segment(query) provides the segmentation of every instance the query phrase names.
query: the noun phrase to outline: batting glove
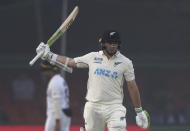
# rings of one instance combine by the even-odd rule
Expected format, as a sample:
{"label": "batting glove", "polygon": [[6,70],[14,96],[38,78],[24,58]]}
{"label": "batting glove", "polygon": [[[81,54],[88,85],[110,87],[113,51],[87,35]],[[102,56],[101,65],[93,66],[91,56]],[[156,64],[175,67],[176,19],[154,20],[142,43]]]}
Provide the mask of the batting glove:
{"label": "batting glove", "polygon": [[136,124],[141,127],[141,128],[146,129],[150,127],[150,117],[147,111],[143,110],[142,111],[142,107],[140,108],[135,108],[136,114],[137,112],[136,120]]}
{"label": "batting glove", "polygon": [[41,58],[41,59],[45,60],[49,60],[53,54],[50,50],[49,46],[48,45],[43,43],[44,42],[41,42],[36,49],[36,52],[37,54],[42,53]]}

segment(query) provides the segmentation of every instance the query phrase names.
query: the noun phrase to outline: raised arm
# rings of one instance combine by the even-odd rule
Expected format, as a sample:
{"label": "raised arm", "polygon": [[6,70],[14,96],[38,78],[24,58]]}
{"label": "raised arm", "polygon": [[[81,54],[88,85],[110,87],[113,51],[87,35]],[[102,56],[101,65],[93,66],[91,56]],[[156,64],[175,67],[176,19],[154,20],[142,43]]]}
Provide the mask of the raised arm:
{"label": "raised arm", "polygon": [[79,68],[88,68],[89,64],[88,66],[89,59],[91,58],[91,53],[89,53],[81,57],[73,58],[75,59],[71,58],[70,58],[66,56],[61,56],[54,53],[50,51],[50,49],[48,45],[43,43],[42,41],[39,46],[36,49],[37,54],[42,54],[41,57],[41,59],[49,61],[50,63],[59,67],[66,71],[70,72],[71,74],[72,72],[72,68],[76,67]]}
{"label": "raised arm", "polygon": [[64,56],[60,56],[56,54],[51,52],[49,47],[48,45],[43,43],[42,41],[36,49],[37,54],[42,54],[41,57],[41,59],[49,61],[51,64],[56,65],[64,70],[69,72],[72,73],[72,67],[76,67],[76,65],[74,59]]}

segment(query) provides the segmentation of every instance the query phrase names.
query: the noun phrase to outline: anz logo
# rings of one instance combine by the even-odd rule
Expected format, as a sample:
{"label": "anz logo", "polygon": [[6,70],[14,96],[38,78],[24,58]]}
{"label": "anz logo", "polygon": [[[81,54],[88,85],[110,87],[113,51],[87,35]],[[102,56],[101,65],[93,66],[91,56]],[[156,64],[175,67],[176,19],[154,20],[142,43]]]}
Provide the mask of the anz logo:
{"label": "anz logo", "polygon": [[98,68],[94,71],[94,75],[98,75],[103,76],[110,78],[110,77],[116,79],[118,77],[118,73],[117,72],[113,72],[110,70]]}

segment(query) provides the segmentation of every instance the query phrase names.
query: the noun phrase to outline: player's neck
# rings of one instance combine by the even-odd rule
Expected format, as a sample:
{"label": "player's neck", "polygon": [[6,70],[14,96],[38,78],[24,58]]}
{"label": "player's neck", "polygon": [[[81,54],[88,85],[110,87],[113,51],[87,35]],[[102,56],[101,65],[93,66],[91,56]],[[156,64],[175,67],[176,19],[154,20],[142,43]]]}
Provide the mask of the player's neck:
{"label": "player's neck", "polygon": [[104,55],[109,59],[114,55],[109,55],[107,51],[105,50],[103,50]]}

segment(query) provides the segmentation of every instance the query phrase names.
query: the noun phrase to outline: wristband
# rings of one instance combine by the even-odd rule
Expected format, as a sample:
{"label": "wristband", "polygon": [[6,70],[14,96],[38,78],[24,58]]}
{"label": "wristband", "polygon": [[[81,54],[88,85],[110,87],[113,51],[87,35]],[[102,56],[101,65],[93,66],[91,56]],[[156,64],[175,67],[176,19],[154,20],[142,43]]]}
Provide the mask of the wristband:
{"label": "wristband", "polygon": [[53,54],[51,58],[51,61],[55,63],[58,56],[57,54]]}
{"label": "wristband", "polygon": [[49,64],[55,65],[56,60],[58,56],[58,55],[51,52],[49,52],[48,55],[47,60],[51,63]]}

